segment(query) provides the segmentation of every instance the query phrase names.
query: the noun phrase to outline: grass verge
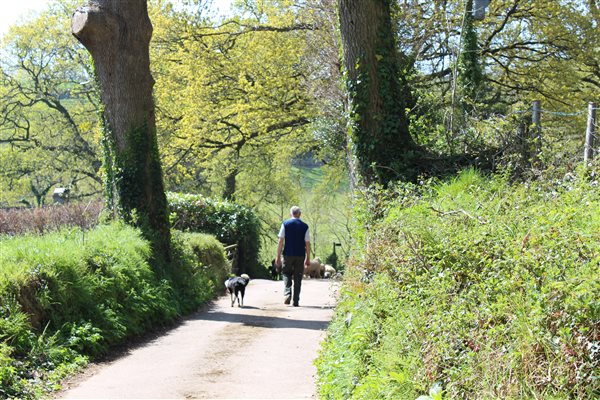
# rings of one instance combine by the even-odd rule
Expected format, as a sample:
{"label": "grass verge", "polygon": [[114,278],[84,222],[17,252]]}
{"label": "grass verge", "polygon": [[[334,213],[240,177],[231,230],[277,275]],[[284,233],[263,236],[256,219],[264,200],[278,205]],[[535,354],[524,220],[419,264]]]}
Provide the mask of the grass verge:
{"label": "grass verge", "polygon": [[145,332],[168,324],[178,317],[193,310],[213,296],[227,274],[228,266],[222,246],[214,237],[200,234],[175,234],[173,239],[174,259],[168,278],[158,278],[149,265],[150,247],[137,230],[121,224],[97,226],[91,231],[71,229],[40,236],[30,235],[0,238],[0,380],[0,396],[4,398],[34,399],[59,388],[59,380],[85,364],[92,357],[104,354],[111,348]]}
{"label": "grass verge", "polygon": [[405,399],[416,398],[505,399],[542,398],[546,399],[597,398],[600,394],[598,371],[600,366],[600,193],[597,182],[585,176],[567,175],[558,181],[511,185],[501,177],[487,178],[471,170],[448,182],[400,186],[390,191],[372,191],[357,208],[359,227],[355,232],[359,250],[349,268],[335,316],[317,362],[320,396],[324,399]]}

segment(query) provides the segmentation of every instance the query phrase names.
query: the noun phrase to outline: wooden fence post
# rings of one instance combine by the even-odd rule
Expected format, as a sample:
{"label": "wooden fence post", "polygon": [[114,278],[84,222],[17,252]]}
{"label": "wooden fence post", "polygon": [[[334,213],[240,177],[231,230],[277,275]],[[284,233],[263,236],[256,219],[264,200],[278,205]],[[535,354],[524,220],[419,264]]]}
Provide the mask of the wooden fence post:
{"label": "wooden fence post", "polygon": [[595,136],[596,134],[595,130],[596,118],[596,103],[590,102],[588,106],[588,115],[587,124],[585,145],[584,150],[584,161],[586,164],[593,159],[594,155]]}

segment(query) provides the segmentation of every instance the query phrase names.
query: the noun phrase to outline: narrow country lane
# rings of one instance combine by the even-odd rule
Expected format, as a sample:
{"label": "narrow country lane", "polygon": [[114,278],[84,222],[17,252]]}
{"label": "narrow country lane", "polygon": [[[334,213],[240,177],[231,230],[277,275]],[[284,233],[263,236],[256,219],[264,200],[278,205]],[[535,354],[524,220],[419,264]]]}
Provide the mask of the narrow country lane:
{"label": "narrow country lane", "polygon": [[207,399],[299,399],[316,397],[314,360],[333,312],[336,285],[330,281],[304,279],[299,308],[283,304],[283,285],[282,281],[252,280],[247,288],[244,308],[230,307],[229,296],[222,296],[206,309],[191,316],[180,325],[162,336],[137,347],[115,361],[93,366],[79,378],[77,384],[66,384],[67,388],[56,397],[63,399]]}

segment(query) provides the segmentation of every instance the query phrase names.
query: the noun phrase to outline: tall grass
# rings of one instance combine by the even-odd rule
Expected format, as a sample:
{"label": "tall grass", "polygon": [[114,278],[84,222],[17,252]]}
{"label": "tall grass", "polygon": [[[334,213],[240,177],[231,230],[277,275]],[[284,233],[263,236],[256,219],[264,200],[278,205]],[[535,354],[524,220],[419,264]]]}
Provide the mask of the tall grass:
{"label": "tall grass", "polygon": [[358,216],[362,229],[357,230],[361,251],[353,260],[335,317],[318,361],[320,395],[325,399],[418,398],[439,383],[444,398],[476,399],[515,398],[594,398],[599,395],[600,313],[600,195],[596,182],[582,176],[567,175],[558,181],[511,185],[501,177],[487,178],[471,170],[448,182],[401,186],[390,192],[375,193],[362,204]]}

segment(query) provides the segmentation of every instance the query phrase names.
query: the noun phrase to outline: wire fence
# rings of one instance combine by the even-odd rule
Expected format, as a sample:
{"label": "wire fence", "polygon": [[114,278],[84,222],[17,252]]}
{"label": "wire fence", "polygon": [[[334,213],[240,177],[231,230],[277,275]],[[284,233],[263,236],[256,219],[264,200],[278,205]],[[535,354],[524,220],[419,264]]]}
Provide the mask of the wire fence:
{"label": "wire fence", "polygon": [[[599,108],[596,103],[590,102],[586,110],[575,112],[565,112],[545,109],[541,107],[541,102],[536,99],[528,109],[514,111],[513,114],[520,115],[521,125],[517,134],[518,139],[522,141],[531,140],[535,143],[536,147],[531,155],[535,157],[542,156],[543,148],[551,148],[550,154],[561,155],[561,151],[557,151],[558,148],[567,144],[580,146],[583,141],[583,149],[576,150],[579,154],[583,154],[583,161],[588,164],[599,152],[599,122],[596,116]],[[563,118],[576,118],[581,120],[574,123],[566,123]],[[587,121],[582,119],[587,113]]]}

